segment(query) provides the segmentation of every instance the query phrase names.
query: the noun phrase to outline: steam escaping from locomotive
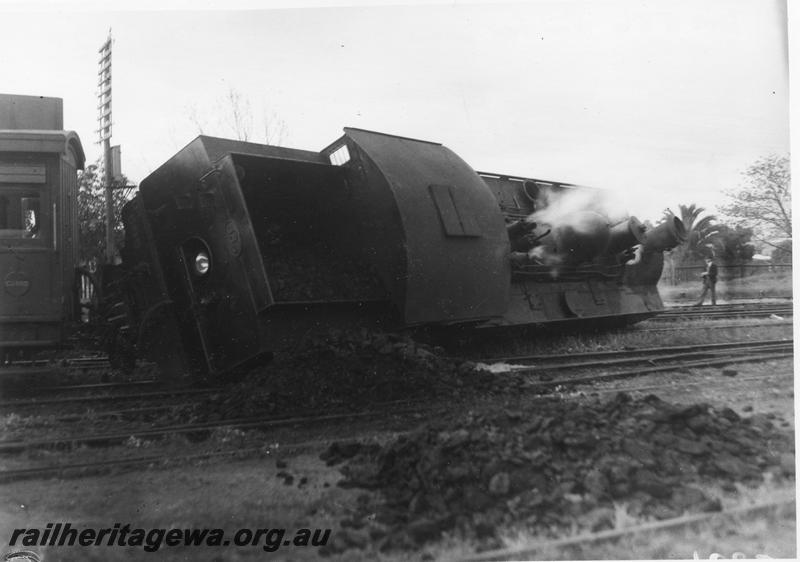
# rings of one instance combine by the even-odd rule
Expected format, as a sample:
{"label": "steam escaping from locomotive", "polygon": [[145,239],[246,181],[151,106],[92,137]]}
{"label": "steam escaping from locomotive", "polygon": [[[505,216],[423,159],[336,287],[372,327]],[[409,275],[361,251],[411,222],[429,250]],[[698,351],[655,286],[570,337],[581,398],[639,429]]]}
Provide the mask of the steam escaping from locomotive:
{"label": "steam escaping from locomotive", "polygon": [[[536,188],[533,202],[536,210],[509,228],[509,235],[512,241],[512,250],[526,253],[527,260],[531,263],[551,267],[551,275],[558,276],[560,266],[575,266],[587,263],[610,252],[622,252],[643,241],[639,229],[629,230],[630,236],[623,236],[619,227],[613,228],[614,240],[612,245],[612,217],[620,212],[609,213],[609,200],[601,190],[585,189],[543,190]],[[524,265],[525,259],[518,255],[513,262]]]}
{"label": "steam escaping from locomotive", "polygon": [[596,189],[564,189],[562,190],[539,190],[537,194],[537,208],[529,217],[529,221],[556,226],[567,226],[577,230],[586,231],[585,217],[580,216],[582,212],[591,211],[601,214],[607,214],[607,198],[602,190]]}
{"label": "steam escaping from locomotive", "polygon": [[532,190],[537,194],[533,198],[536,210],[517,223],[513,223],[508,229],[513,251],[526,253],[525,257],[517,255],[512,261],[517,265],[532,264],[550,267],[550,275],[557,277],[562,268],[592,264],[598,260],[616,259],[626,262],[635,258],[636,247],[645,252],[663,252],[685,241],[685,230],[679,219],[674,217],[647,233],[645,226],[635,217],[628,217],[607,193],[597,189],[583,188],[571,188],[558,190]]}

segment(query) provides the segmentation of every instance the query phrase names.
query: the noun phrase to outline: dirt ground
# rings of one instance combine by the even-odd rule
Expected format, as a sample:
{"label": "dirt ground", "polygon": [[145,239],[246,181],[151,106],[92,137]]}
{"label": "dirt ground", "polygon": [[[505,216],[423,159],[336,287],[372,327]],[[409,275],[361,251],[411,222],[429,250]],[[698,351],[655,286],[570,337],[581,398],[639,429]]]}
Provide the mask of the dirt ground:
{"label": "dirt ground", "polygon": [[[6,544],[15,529],[47,528],[48,523],[69,522],[73,528],[113,528],[115,524],[145,529],[223,529],[227,541],[240,529],[286,529],[282,544],[275,545],[276,534],[262,533],[258,543],[247,546],[160,546],[157,554],[145,553],[143,547],[98,546],[30,547],[48,560],[139,560],[147,558],[163,560],[317,560],[328,552],[318,547],[289,544],[299,529],[331,529],[330,543],[339,535],[348,537],[347,550],[329,553],[328,560],[406,560],[463,559],[475,553],[475,546],[450,536],[408,552],[380,553],[373,542],[341,528],[344,516],[369,501],[371,491],[339,487],[342,476],[338,466],[327,466],[319,455],[344,432],[351,435],[352,428],[321,431],[320,442],[294,450],[291,446],[270,447],[245,459],[217,459],[169,468],[155,467],[81,478],[26,481],[0,485],[0,534]],[[708,403],[721,409],[727,407],[744,417],[762,414],[777,428],[791,432],[794,426],[794,384],[792,360],[778,360],[762,363],[647,376],[564,391],[564,397],[593,398],[624,390],[633,396],[655,395],[674,404]],[[779,510],[756,516],[714,521],[694,527],[632,535],[613,542],[567,547],[547,547],[524,556],[534,559],[631,558],[706,558],[715,552],[729,558],[734,552],[792,558],[796,555],[795,513]],[[795,496],[794,481],[767,481],[760,486],[710,487],[704,491],[719,499],[723,507],[777,500]],[[418,420],[411,418],[372,429],[367,422],[358,427],[362,437],[386,441],[393,431],[409,430]],[[487,409],[511,407],[535,413],[537,401],[522,397],[485,404]],[[512,548],[536,539],[532,536],[504,535],[501,547]],[[283,432],[278,439],[284,443],[308,438],[307,432]],[[793,451],[776,451],[790,459],[793,463]]]}

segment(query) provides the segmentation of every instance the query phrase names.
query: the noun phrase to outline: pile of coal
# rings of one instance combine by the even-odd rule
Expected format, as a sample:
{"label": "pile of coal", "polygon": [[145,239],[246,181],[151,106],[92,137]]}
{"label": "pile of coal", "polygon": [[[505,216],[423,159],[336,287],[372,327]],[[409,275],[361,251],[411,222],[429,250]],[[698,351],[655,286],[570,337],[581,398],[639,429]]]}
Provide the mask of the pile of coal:
{"label": "pile of coal", "polygon": [[638,400],[622,393],[607,401],[596,400],[580,404],[553,400],[539,402],[530,410],[468,415],[457,422],[428,424],[380,448],[337,444],[321,457],[331,465],[346,461],[341,470],[345,476],[340,485],[375,490],[377,494],[363,494],[358,508],[343,521],[340,536],[333,550],[359,544],[367,538],[382,549],[414,549],[447,533],[489,547],[500,546],[499,534],[521,529],[543,538],[578,531],[596,531],[617,527],[626,518],[641,521],[674,517],[687,513],[720,510],[720,502],[706,491],[709,483],[733,491],[736,483],[760,483],[767,472],[779,479],[793,474],[793,439],[774,428],[764,416],[742,418],[730,409],[716,410],[707,404],[677,407],[652,395]]}
{"label": "pile of coal", "polygon": [[286,227],[276,223],[262,230],[259,240],[273,296],[278,301],[353,300],[386,298],[385,292],[374,269],[364,260],[345,251],[331,240],[318,235],[309,237],[309,233],[287,232]]}
{"label": "pile of coal", "polygon": [[482,389],[494,381],[490,374],[475,370],[472,363],[446,357],[441,349],[416,342],[400,335],[365,331],[355,333],[331,332],[304,342],[295,353],[276,356],[272,362],[248,374],[243,380],[193,407],[183,416],[193,420],[213,420],[271,414],[313,412],[320,413],[333,410],[361,410],[378,403],[399,400],[457,396],[468,389]]}

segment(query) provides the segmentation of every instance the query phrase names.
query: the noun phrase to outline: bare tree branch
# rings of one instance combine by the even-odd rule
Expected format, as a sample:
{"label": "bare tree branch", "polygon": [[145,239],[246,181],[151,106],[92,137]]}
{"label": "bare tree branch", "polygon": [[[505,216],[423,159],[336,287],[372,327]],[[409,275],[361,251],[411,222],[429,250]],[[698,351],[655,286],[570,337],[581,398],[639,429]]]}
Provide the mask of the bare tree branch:
{"label": "bare tree branch", "polygon": [[[277,117],[275,113],[262,108],[260,116],[255,115],[251,102],[232,86],[223,97],[217,99],[213,110],[201,113],[196,106],[187,107],[187,118],[197,129],[199,134],[208,134],[250,142],[260,142],[271,145],[280,146],[286,138],[287,128],[285,122]],[[258,130],[256,122],[261,122],[261,131]]]}
{"label": "bare tree branch", "polygon": [[787,156],[770,155],[757,161],[744,172],[745,185],[736,190],[725,193],[731,198],[731,203],[722,207],[722,212],[733,219],[738,220],[746,227],[753,228],[759,239],[786,237],[792,238],[791,189],[789,161]]}

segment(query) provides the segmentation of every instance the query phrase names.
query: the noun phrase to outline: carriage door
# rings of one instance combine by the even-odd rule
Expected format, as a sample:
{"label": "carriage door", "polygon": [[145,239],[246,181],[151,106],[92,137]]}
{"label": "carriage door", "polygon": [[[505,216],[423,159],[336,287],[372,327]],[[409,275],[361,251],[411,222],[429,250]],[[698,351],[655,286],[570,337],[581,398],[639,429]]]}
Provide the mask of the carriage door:
{"label": "carriage door", "polygon": [[48,167],[44,159],[38,160],[20,158],[13,161],[0,161],[0,274],[3,278],[2,316],[25,317],[27,321],[42,322],[59,322],[61,311],[61,295],[55,288],[59,286],[61,271],[58,261],[56,234],[53,229],[54,205],[49,187],[55,174]]}

